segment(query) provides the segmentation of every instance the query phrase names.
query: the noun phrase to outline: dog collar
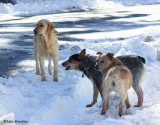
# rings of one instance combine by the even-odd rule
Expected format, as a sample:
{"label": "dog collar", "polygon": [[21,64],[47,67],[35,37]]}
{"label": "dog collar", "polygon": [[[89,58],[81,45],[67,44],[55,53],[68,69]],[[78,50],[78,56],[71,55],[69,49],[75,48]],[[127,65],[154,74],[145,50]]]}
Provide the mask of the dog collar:
{"label": "dog collar", "polygon": [[78,65],[82,66],[80,67],[84,69],[81,69],[83,73],[82,74],[82,78],[84,78],[84,74],[86,73],[84,73],[87,68],[86,67],[88,64],[88,60],[89,62],[90,55],[86,55],[88,56],[87,60],[85,64],[82,62]]}

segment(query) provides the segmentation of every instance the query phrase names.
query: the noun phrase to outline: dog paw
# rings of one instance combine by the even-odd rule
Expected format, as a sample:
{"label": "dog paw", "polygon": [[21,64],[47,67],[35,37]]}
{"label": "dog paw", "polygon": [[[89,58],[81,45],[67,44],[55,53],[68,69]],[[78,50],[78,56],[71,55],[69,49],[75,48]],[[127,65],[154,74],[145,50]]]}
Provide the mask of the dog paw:
{"label": "dog paw", "polygon": [[53,81],[58,82],[59,81],[58,78],[54,78]]}
{"label": "dog paw", "polygon": [[46,81],[46,78],[41,78],[41,81]]}
{"label": "dog paw", "polygon": [[37,75],[40,75],[40,72],[36,72]]}
{"label": "dog paw", "polygon": [[101,115],[103,115],[107,112],[105,111],[103,111],[102,110]]}
{"label": "dog paw", "polygon": [[131,106],[130,105],[126,105],[126,107],[128,110]]}
{"label": "dog paw", "polygon": [[90,104],[86,105],[86,107],[92,107],[93,105],[94,104]]}
{"label": "dog paw", "polygon": [[119,113],[119,115],[121,118],[123,114],[121,113]]}
{"label": "dog paw", "polygon": [[134,105],[134,107],[140,107],[142,105]]}

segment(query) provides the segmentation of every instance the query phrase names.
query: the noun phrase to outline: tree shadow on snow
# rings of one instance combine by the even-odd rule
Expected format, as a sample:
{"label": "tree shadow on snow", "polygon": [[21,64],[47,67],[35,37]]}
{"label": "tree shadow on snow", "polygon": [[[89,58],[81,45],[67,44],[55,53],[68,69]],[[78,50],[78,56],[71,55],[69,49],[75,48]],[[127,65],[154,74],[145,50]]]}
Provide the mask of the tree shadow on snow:
{"label": "tree shadow on snow", "polygon": [[[143,14],[130,14],[122,16],[114,16],[106,14],[106,17],[89,17],[85,19],[84,18],[76,17],[79,20],[73,21],[54,22],[55,27],[58,28],[82,28],[82,30],[80,31],[71,31],[59,32],[59,34],[57,34],[59,40],[62,41],[68,41],[72,42],[79,41],[84,41],[85,39],[74,38],[69,35],[76,34],[78,35],[81,34],[103,32],[120,31],[131,29],[133,29],[140,28],[153,25],[160,25],[160,21],[156,20],[156,22],[152,23],[148,21],[148,24],[142,20],[141,24],[138,24],[134,22],[130,21],[114,21],[118,19],[132,18],[145,17],[150,15],[146,14],[142,13]],[[0,32],[0,38],[5,38],[10,39],[14,42],[8,43],[11,45],[15,45],[20,47],[21,48],[22,46],[22,49],[0,49],[0,59],[1,57],[0,66],[0,76],[10,76],[9,71],[14,70],[15,70],[22,67],[17,67],[17,63],[23,60],[31,59],[35,59],[33,57],[33,45],[32,41],[33,35],[33,31],[24,31],[20,32]],[[2,21],[0,21],[0,28],[3,28],[8,27],[6,28],[15,27],[29,27],[34,29],[35,25],[34,23],[19,23],[5,24],[1,24]],[[18,19],[4,20],[3,21],[3,22],[8,21],[18,21],[23,19],[23,20],[31,17],[35,17],[34,16],[33,14],[32,16],[22,17]],[[26,51],[27,49],[23,50],[23,48],[27,48],[28,47],[32,49],[32,53]],[[124,13],[128,13],[125,11],[117,11],[117,13]],[[88,11],[88,12],[92,13],[96,13],[93,11]],[[77,13],[75,12],[68,12],[71,13]],[[126,39],[124,38],[118,38],[121,39]],[[55,15],[50,15],[53,16]]]}

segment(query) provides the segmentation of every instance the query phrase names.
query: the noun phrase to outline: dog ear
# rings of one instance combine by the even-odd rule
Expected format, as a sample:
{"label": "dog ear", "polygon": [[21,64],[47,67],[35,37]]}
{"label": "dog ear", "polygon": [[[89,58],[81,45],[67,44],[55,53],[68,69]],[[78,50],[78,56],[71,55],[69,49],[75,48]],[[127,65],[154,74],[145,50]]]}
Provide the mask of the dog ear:
{"label": "dog ear", "polygon": [[48,34],[51,34],[51,31],[55,28],[51,22],[48,22],[48,26],[47,30]]}
{"label": "dog ear", "polygon": [[53,31],[56,35],[58,32],[58,31],[54,29],[53,30]]}
{"label": "dog ear", "polygon": [[106,55],[110,60],[114,60],[113,59],[114,54],[112,53],[107,53]]}
{"label": "dog ear", "polygon": [[70,59],[72,60],[72,59],[76,61],[80,61],[79,56],[79,54],[75,54],[73,55],[72,55]]}
{"label": "dog ear", "polygon": [[103,53],[102,52],[98,52],[95,54],[99,55],[103,55]]}
{"label": "dog ear", "polygon": [[79,59],[82,60],[84,59],[86,53],[86,49],[83,49],[79,54]]}

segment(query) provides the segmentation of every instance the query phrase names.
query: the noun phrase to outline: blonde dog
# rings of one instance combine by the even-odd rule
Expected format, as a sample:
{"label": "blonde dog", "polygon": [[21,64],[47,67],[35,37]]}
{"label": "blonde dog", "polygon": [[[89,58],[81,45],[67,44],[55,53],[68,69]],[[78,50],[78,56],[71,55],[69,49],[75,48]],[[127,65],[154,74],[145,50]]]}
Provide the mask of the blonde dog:
{"label": "blonde dog", "polygon": [[41,81],[46,81],[46,79],[44,67],[44,61],[45,57],[48,57],[49,61],[48,67],[48,71],[50,75],[52,74],[51,67],[51,62],[53,59],[54,67],[54,72],[53,81],[57,82],[58,80],[58,67],[59,53],[58,44],[58,40],[56,36],[56,33],[58,33],[55,29],[54,25],[49,21],[45,19],[43,19],[39,21],[38,22],[36,25],[36,28],[34,30],[33,45],[34,43],[34,54],[36,62],[36,74],[40,75],[39,64],[40,62],[41,76]]}
{"label": "blonde dog", "polygon": [[99,56],[98,55],[96,67],[101,71],[104,77],[104,78],[101,89],[102,91],[102,95],[103,105],[102,109],[101,114],[105,114],[107,109],[108,109],[109,100],[110,92],[113,91],[117,92],[120,95],[121,99],[119,110],[119,116],[122,116],[123,114],[123,106],[124,102],[126,103],[126,107],[129,108],[130,106],[129,100],[128,97],[127,91],[132,85],[132,75],[129,69],[123,65],[121,61],[116,58],[112,57],[115,55],[113,53],[109,53],[105,55],[104,55],[100,52],[98,52]]}

